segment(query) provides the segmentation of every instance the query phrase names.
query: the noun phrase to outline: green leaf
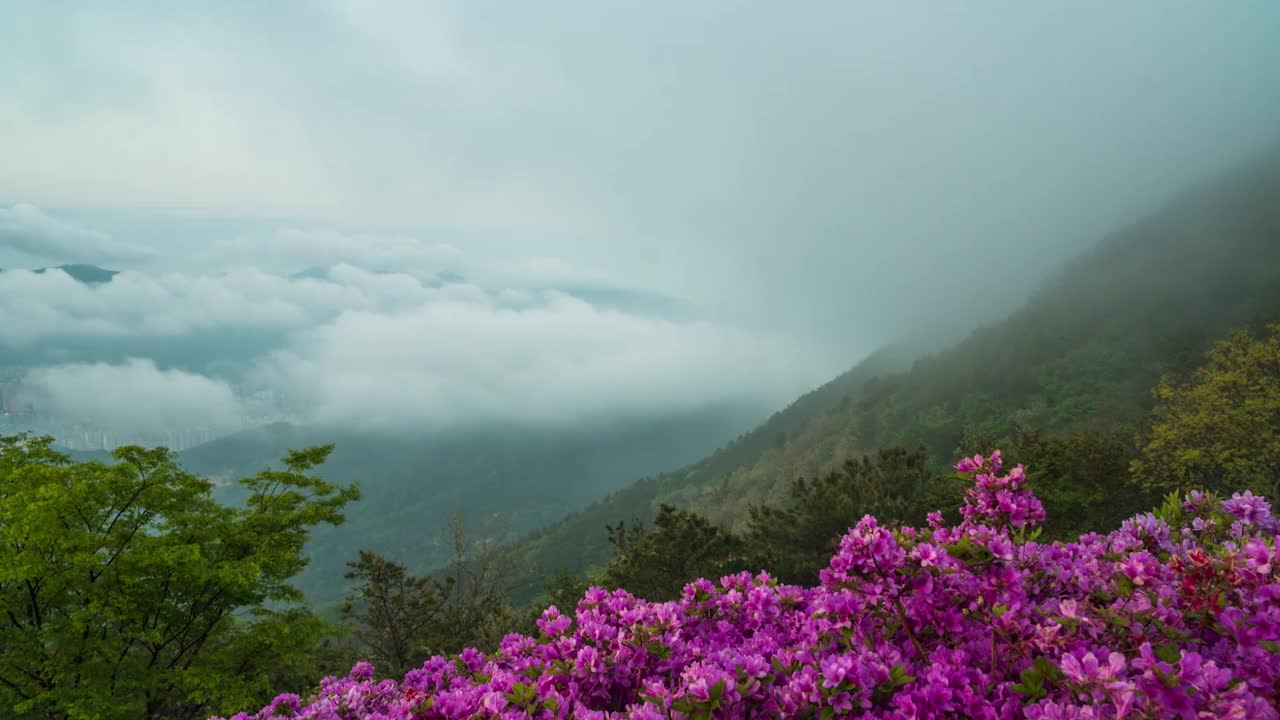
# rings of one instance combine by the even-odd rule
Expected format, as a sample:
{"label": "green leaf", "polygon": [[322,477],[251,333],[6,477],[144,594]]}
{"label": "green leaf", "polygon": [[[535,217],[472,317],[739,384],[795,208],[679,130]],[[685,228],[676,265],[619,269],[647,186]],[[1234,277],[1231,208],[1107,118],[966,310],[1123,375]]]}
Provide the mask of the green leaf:
{"label": "green leaf", "polygon": [[709,696],[713,704],[717,706],[723,697],[725,690],[725,680],[722,679],[713,684],[709,691]]}
{"label": "green leaf", "polygon": [[1117,595],[1120,597],[1130,597],[1134,592],[1136,587],[1132,579],[1125,575],[1121,574],[1117,578],[1116,582],[1117,586]]}
{"label": "green leaf", "polygon": [[909,675],[905,664],[900,663],[893,666],[890,670],[890,675],[889,684],[895,688],[906,684],[916,679],[915,676]]}
{"label": "green leaf", "polygon": [[1181,659],[1181,654],[1179,649],[1176,645],[1170,644],[1167,644],[1156,647],[1154,653],[1158,659],[1171,664],[1178,663]]}
{"label": "green leaf", "polygon": [[1039,656],[1034,661],[1034,667],[1046,678],[1059,681],[1066,677],[1057,664],[1045,656]]}
{"label": "green leaf", "polygon": [[1021,684],[1013,686],[1012,690],[1016,693],[1027,696],[1029,702],[1043,697],[1047,694],[1044,688],[1044,681],[1045,675],[1040,669],[1033,667],[1022,671],[1020,675],[1022,681]]}

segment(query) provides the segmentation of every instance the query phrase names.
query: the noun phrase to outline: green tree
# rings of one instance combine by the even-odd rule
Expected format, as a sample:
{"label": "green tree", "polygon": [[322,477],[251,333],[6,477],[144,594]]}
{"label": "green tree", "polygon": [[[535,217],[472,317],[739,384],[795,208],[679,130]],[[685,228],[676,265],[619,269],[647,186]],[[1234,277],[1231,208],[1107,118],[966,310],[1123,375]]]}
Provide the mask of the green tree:
{"label": "green tree", "polygon": [[784,583],[816,584],[819,571],[827,565],[834,551],[836,541],[867,513],[882,518],[906,519],[938,479],[928,466],[928,456],[923,446],[911,452],[900,446],[893,446],[857,460],[849,460],[837,471],[813,480],[797,479],[791,483],[789,502],[783,507],[751,506],[745,540],[751,564],[768,570]]}
{"label": "green tree", "polygon": [[446,535],[453,548],[453,560],[440,572],[452,586],[452,593],[446,608],[445,621],[447,630],[437,648],[441,652],[456,653],[469,646],[488,651],[495,649],[502,638],[521,622],[523,616],[510,605],[508,592],[514,573],[509,549],[504,544],[510,533],[510,518],[502,518],[496,523],[482,523],[477,530],[468,530],[464,517],[454,514],[449,520]]}
{"label": "green tree", "polygon": [[[1104,532],[1115,528],[1124,520],[1148,509],[1160,501],[1160,497],[1135,483],[1130,471],[1137,452],[1131,431],[1106,432],[1091,430],[1051,434],[1014,424],[1007,436],[998,439],[992,436],[966,435],[957,451],[959,455],[986,454],[997,448],[1001,449],[1006,469],[1018,464],[1025,465],[1032,489],[1045,505],[1044,538],[1049,539],[1071,539],[1090,531]],[[962,482],[962,490],[967,489],[967,482]],[[959,496],[951,505],[959,504]]]}
{"label": "green tree", "polygon": [[503,637],[512,631],[536,629],[531,616],[511,606],[506,593],[512,577],[509,549],[501,544],[507,530],[483,525],[478,533],[470,533],[462,516],[452,515],[445,533],[454,553],[449,564],[429,575],[416,576],[409,574],[405,566],[369,551],[360,551],[357,560],[348,562],[348,579],[357,581],[338,610],[350,629],[347,646],[351,656],[372,661],[381,676],[398,677],[433,655],[449,655],[470,647],[493,652]]}
{"label": "green tree", "polygon": [[1005,464],[1023,463],[1026,467],[1031,486],[1046,508],[1045,537],[1056,539],[1074,538],[1089,531],[1104,532],[1119,526],[1124,520],[1157,504],[1160,498],[1133,483],[1130,470],[1136,451],[1129,435],[1089,430],[1055,435],[1043,434],[1018,427],[1014,429]]}
{"label": "green tree", "polygon": [[679,596],[685,584],[700,577],[716,579],[726,574],[749,568],[741,539],[731,531],[698,514],[664,504],[660,507],[652,529],[646,528],[639,522],[623,523],[608,528],[610,542],[614,545],[615,555],[603,572],[602,582],[608,587],[623,588],[635,595],[653,601],[671,600]]}
{"label": "green tree", "polygon": [[[579,602],[582,600],[590,585],[576,576],[561,569],[544,587],[544,601],[539,605],[546,606],[554,606],[563,613],[568,614],[575,612]],[[541,607],[536,611],[541,615]]]}
{"label": "green tree", "polygon": [[1248,331],[1238,331],[1211,347],[1204,364],[1187,379],[1165,376],[1154,391],[1157,402],[1149,432],[1141,436],[1141,455],[1133,464],[1134,474],[1147,489],[1165,491],[1202,488],[1222,493],[1248,489],[1274,496],[1280,483],[1280,325],[1270,325],[1269,336],[1256,340]]}
{"label": "green tree", "polygon": [[431,655],[439,637],[447,610],[446,605],[454,588],[454,580],[450,577],[441,582],[430,576],[413,576],[407,573],[405,567],[369,551],[361,550],[357,560],[348,563],[350,570],[345,577],[357,583],[341,606],[343,619],[353,624],[353,637],[359,644],[362,657],[374,663],[380,672],[391,677],[398,677]]}
{"label": "green tree", "polygon": [[306,675],[305,651],[317,642],[324,629],[312,614],[296,607],[302,596],[289,582],[308,562],[302,552],[311,528],[319,523],[340,524],[344,505],[358,497],[357,487],[337,487],[309,473],[331,452],[329,446],[290,452],[282,470],[269,470],[241,481],[249,492],[244,507],[223,506],[212,498],[212,483],[182,470],[169,450],[128,447],[115,451],[115,464],[74,463],[51,448],[51,438],[0,437],[0,625],[0,716],[51,720],[184,719],[260,702],[284,679]]}

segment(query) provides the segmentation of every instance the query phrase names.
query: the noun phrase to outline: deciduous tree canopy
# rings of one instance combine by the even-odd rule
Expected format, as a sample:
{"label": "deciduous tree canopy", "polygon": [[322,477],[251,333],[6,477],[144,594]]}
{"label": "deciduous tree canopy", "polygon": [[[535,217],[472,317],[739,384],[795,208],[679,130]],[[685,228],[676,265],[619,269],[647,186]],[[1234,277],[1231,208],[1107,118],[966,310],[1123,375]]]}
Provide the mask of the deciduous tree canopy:
{"label": "deciduous tree canopy", "polygon": [[212,500],[212,484],[179,468],[168,450],[128,447],[115,451],[116,464],[75,463],[50,448],[51,440],[17,436],[0,438],[0,607],[0,707],[21,717],[67,720],[183,719],[204,717],[220,708],[255,700],[308,661],[306,655],[324,629],[317,618],[293,605],[302,598],[289,581],[307,563],[302,551],[310,529],[319,523],[341,523],[343,507],[359,495],[356,487],[336,487],[309,473],[326,459],[329,446],[292,452],[283,467],[242,481],[250,493],[244,507],[226,507]]}
{"label": "deciduous tree canopy", "polygon": [[1165,376],[1154,391],[1158,402],[1149,431],[1143,438],[1142,455],[1134,465],[1135,474],[1151,487],[1163,489],[1202,487],[1217,491],[1244,489],[1273,494],[1280,479],[1280,325],[1271,325],[1267,337],[1257,338],[1243,330],[1214,345],[1207,355],[1207,362],[1188,378]]}

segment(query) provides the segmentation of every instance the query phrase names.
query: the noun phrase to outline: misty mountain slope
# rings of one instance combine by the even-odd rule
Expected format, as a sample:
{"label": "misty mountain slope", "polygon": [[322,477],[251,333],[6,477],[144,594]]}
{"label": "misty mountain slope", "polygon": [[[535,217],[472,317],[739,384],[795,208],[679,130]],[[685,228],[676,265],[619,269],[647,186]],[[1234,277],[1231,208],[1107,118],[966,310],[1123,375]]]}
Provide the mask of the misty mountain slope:
{"label": "misty mountain slope", "polygon": [[[776,417],[745,437],[755,439],[750,452],[728,448],[680,472],[641,481],[533,536],[518,551],[533,574],[520,587],[527,596],[557,567],[577,573],[609,557],[605,525],[632,517],[650,518],[659,502],[690,506],[724,522],[741,521],[749,504],[781,500],[792,478],[823,472],[848,458],[891,443],[924,444],[937,464],[948,462],[963,432],[1004,434],[1013,421],[1050,432],[1084,427],[1117,428],[1138,421],[1151,406],[1151,389],[1162,373],[1194,366],[1209,343],[1235,327],[1280,321],[1280,151],[1177,197],[1151,216],[1107,237],[1090,253],[1075,260],[1007,319],[981,328],[947,350],[919,359],[909,368],[859,366],[824,389],[839,385],[837,392],[817,391],[793,405],[785,423]],[[1019,282],[1016,268],[1003,266],[993,257],[988,275],[954,278],[956,294],[982,293],[989,284]]]}
{"label": "misty mountain slope", "polygon": [[[119,272],[88,264],[64,264],[52,269],[60,270],[79,282],[92,285],[110,282]],[[50,268],[41,268],[34,271],[39,274],[47,272]]]}
{"label": "misty mountain slope", "polygon": [[[1013,422],[1051,432],[1087,427],[1113,429],[1137,422],[1152,405],[1151,389],[1162,373],[1194,366],[1210,343],[1235,327],[1280,321],[1280,153],[1272,152],[1261,160],[1172,199],[1156,213],[1107,237],[1090,253],[1074,261],[1007,320],[980,329],[950,350],[918,361],[910,371],[865,387],[858,397],[831,413],[815,419],[789,442],[764,454],[756,463],[738,469],[688,504],[726,522],[740,520],[750,502],[780,502],[793,477],[825,472],[848,457],[892,443],[924,444],[937,463],[948,462],[963,432],[1003,436]],[[987,283],[1017,282],[1016,268],[1002,268],[994,261],[990,277],[957,280],[957,293],[981,292]]]}
{"label": "misty mountain slope", "polygon": [[360,482],[363,498],[346,509],[347,520],[342,526],[317,528],[307,549],[312,561],[297,582],[313,603],[325,604],[342,597],[345,565],[361,549],[372,549],[422,571],[447,561],[451,549],[442,534],[451,515],[458,512],[477,533],[486,523],[496,530],[525,533],[561,518],[567,508],[582,506],[642,476],[696,459],[733,436],[760,417],[735,409],[714,408],[666,418],[618,420],[588,428],[534,429],[509,425],[493,425],[464,432],[391,434],[319,429],[277,424],[223,438],[179,454],[185,468],[225,483],[217,491],[222,500],[236,503],[244,497],[236,479],[276,464],[288,449],[330,443],[336,444],[329,461],[317,472],[332,482]]}
{"label": "misty mountain slope", "polygon": [[653,514],[659,502],[678,502],[680,498],[696,498],[700,489],[718,480],[737,468],[750,465],[811,421],[837,408],[862,386],[881,375],[902,370],[927,346],[920,346],[928,340],[914,337],[876,351],[839,377],[804,395],[751,431],[743,434],[703,459],[675,470],[639,480],[519,541],[515,547],[519,575],[511,594],[518,601],[529,601],[541,592],[543,583],[552,573],[561,570],[578,573],[606,559],[611,551],[605,531],[607,525]]}
{"label": "misty mountain slope", "polygon": [[285,454],[280,449],[298,449],[305,446],[325,443],[324,435],[289,423],[281,422],[241,432],[190,448],[180,453],[180,459],[186,469],[206,477],[224,486],[223,495],[235,494],[232,489],[236,480],[263,468],[276,466]]}

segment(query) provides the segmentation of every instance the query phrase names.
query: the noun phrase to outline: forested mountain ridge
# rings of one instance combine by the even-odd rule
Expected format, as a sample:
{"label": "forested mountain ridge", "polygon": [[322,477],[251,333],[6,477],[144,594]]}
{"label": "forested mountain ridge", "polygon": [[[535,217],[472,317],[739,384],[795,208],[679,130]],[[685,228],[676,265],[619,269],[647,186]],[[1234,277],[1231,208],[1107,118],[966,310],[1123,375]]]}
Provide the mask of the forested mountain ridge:
{"label": "forested mountain ridge", "polygon": [[[611,552],[605,526],[633,517],[648,521],[662,502],[684,506],[731,525],[744,519],[749,505],[780,502],[795,477],[822,474],[848,459],[891,444],[924,445],[933,463],[946,463],[965,434],[1003,437],[1014,424],[1044,432],[1088,429],[1129,431],[1152,407],[1152,389],[1163,372],[1186,370],[1198,363],[1207,346],[1233,328],[1280,321],[1280,147],[1257,160],[1215,180],[1177,195],[1153,214],[1103,239],[1092,251],[1076,259],[1005,320],[982,327],[952,347],[915,361],[909,368],[877,355],[800,401],[739,442],[688,468],[639,482],[521,542],[516,550],[531,573],[515,595],[526,596],[555,568],[577,573],[600,562]],[[995,257],[987,276],[954,278],[956,294],[980,293],[991,283],[1020,282],[1015,268],[1004,268]]]}
{"label": "forested mountain ridge", "polygon": [[404,559],[410,570],[428,569],[448,560],[452,549],[445,532],[453,515],[463,518],[472,532],[525,533],[562,518],[565,507],[583,505],[645,474],[700,456],[760,417],[744,409],[716,407],[660,418],[619,421],[591,428],[543,428],[497,425],[431,434],[410,429],[394,434],[302,426],[280,423],[226,437],[182,452],[178,458],[185,468],[222,484],[215,494],[225,503],[240,504],[246,491],[235,481],[264,467],[275,467],[287,449],[333,443],[335,447],[324,467],[324,476],[338,483],[359,483],[363,498],[349,509],[343,525],[317,528],[306,548],[311,561],[296,582],[313,604],[327,605],[343,597],[345,564],[362,548]]}

